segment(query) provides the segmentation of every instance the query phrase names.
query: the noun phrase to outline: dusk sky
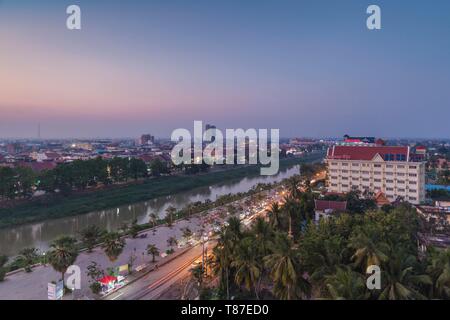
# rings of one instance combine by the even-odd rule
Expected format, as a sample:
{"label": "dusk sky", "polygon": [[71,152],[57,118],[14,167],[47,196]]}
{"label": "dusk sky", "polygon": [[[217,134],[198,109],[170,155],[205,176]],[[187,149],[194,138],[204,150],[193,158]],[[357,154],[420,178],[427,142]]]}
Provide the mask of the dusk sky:
{"label": "dusk sky", "polygon": [[[450,0],[429,1],[301,0],[226,0],[73,1],[0,0],[0,137],[36,137],[39,122],[43,138],[66,137],[136,137],[143,133],[152,133],[159,137],[168,137],[173,129],[182,127],[192,130],[194,119],[215,124],[220,128],[280,128],[280,136],[341,136],[348,134],[387,137],[431,137],[450,138]],[[72,32],[66,28],[66,7],[71,4],[79,4],[82,12],[82,30]],[[371,4],[380,5],[382,12],[382,30],[369,31],[366,26],[366,8]]]}

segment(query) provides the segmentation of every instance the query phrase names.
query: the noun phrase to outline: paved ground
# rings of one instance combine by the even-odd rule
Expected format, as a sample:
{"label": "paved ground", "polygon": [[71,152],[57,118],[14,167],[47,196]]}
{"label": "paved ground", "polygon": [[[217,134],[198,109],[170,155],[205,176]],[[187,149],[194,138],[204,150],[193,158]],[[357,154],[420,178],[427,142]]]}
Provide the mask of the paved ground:
{"label": "paved ground", "polygon": [[[87,266],[93,261],[98,263],[102,269],[127,264],[132,253],[135,252],[137,259],[134,265],[139,265],[143,263],[147,263],[151,261],[151,256],[143,255],[148,244],[155,244],[162,252],[168,249],[167,240],[169,237],[174,236],[178,239],[182,238],[182,228],[188,227],[194,232],[199,231],[200,219],[195,217],[190,219],[190,221],[182,220],[176,222],[172,228],[161,226],[157,228],[155,233],[148,231],[146,239],[126,239],[126,246],[123,252],[115,262],[110,262],[101,248],[95,248],[92,253],[82,252],[78,257],[75,264],[79,266],[82,274],[81,285],[81,290],[77,293],[77,297],[85,296],[92,298],[86,273]],[[4,282],[0,282],[0,299],[5,300],[27,299],[30,300],[47,300],[47,286],[48,282],[59,280],[61,275],[53,270],[52,266],[39,266],[30,273],[20,272],[7,277]]]}

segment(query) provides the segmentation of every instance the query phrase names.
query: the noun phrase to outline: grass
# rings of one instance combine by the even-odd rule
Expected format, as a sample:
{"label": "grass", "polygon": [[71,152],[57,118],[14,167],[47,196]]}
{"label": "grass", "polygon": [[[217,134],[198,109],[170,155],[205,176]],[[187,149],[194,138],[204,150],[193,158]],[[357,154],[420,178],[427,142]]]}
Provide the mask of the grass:
{"label": "grass", "polygon": [[[162,177],[146,180],[143,183],[118,186],[108,189],[98,190],[82,194],[77,194],[66,196],[59,195],[49,198],[43,198],[18,205],[12,208],[4,208],[0,209],[0,228],[52,219],[77,215],[99,210],[103,210],[120,206],[144,201],[185,191],[204,186],[208,186],[225,181],[231,181],[240,179],[244,176],[250,177],[259,175],[260,171],[259,166],[239,167],[227,170],[209,173],[193,176],[174,176]],[[322,158],[321,153],[302,158],[292,158],[280,160],[280,169],[304,162],[311,162]]]}

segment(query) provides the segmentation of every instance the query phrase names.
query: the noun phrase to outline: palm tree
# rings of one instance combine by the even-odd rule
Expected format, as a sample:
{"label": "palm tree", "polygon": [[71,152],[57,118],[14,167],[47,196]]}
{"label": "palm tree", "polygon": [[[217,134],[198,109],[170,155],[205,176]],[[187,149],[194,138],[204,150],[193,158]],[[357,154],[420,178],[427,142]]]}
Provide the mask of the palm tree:
{"label": "palm tree", "polygon": [[382,262],[386,262],[388,258],[385,252],[387,252],[388,248],[387,244],[383,242],[374,240],[372,237],[368,236],[366,232],[361,230],[361,232],[357,232],[355,236],[351,237],[348,244],[349,248],[356,250],[352,257],[351,257],[356,267],[361,267],[365,271],[368,266],[372,265],[376,265],[380,266]]}
{"label": "palm tree", "polygon": [[201,265],[202,264],[199,264],[189,270],[191,274],[191,275],[197,282],[200,288],[202,287],[203,279],[204,275],[204,271]]}
{"label": "palm tree", "polygon": [[152,256],[152,261],[154,264],[155,260],[155,256],[159,255],[160,253],[159,249],[153,244],[149,244],[147,247],[146,252],[147,250],[147,254]]}
{"label": "palm tree", "polygon": [[301,181],[300,180],[298,176],[294,176],[290,178],[289,178],[287,182],[287,186],[291,197],[295,199],[298,199],[301,193],[300,188]]}
{"label": "palm tree", "polygon": [[406,252],[400,248],[394,248],[390,250],[389,259],[382,269],[382,291],[378,298],[381,300],[407,300],[426,299],[426,297],[417,290],[422,286],[432,286],[432,280],[428,275],[420,274],[419,275],[415,273],[415,268],[417,265],[416,257]]}
{"label": "palm tree", "polygon": [[257,256],[256,251],[254,247],[254,243],[255,243],[251,237],[247,237],[238,244],[234,260],[231,264],[231,266],[236,268],[235,281],[236,285],[243,285],[249,292],[253,287],[255,291],[256,298],[259,299],[257,284],[261,273],[261,267],[257,260]]}
{"label": "palm tree", "polygon": [[328,293],[331,298],[335,300],[361,300],[368,299],[370,295],[369,295],[364,279],[361,274],[353,271],[347,265],[344,269],[339,267],[334,275],[330,275],[325,277],[326,285]]}
{"label": "palm tree", "polygon": [[92,250],[99,240],[101,236],[101,231],[99,227],[95,225],[91,225],[80,232],[81,237],[81,241],[82,241],[84,246],[88,249],[88,252],[92,252]]}
{"label": "palm tree", "polygon": [[174,215],[176,212],[176,208],[172,206],[169,206],[166,210],[166,215],[165,219],[167,223],[167,224],[170,228],[173,224],[173,221]]}
{"label": "palm tree", "polygon": [[304,295],[309,295],[311,288],[307,280],[303,277],[303,273],[300,269],[296,250],[293,248],[293,244],[290,238],[283,233],[277,235],[273,246],[272,253],[265,257],[264,258],[265,265],[270,271],[270,275],[274,283],[273,294],[278,298],[284,300],[292,300],[301,299]]}
{"label": "palm tree", "polygon": [[432,250],[430,254],[430,263],[427,268],[427,272],[431,277],[433,281],[435,291],[433,295],[437,298],[448,299],[450,298],[450,249],[447,249],[443,251]]}
{"label": "palm tree", "polygon": [[123,250],[126,244],[125,240],[121,237],[119,233],[115,232],[108,232],[104,237],[102,247],[105,253],[108,257],[111,262],[113,262],[119,257]]}
{"label": "palm tree", "polygon": [[25,248],[20,251],[18,256],[15,260],[21,265],[23,265],[26,272],[32,272],[31,266],[35,263],[38,257],[38,250],[35,248]]}
{"label": "palm tree", "polygon": [[158,220],[158,216],[153,212],[152,212],[149,217],[149,222],[152,227],[155,227],[157,224]]}
{"label": "palm tree", "polygon": [[278,203],[279,202],[275,202],[273,203],[272,203],[270,208],[268,211],[269,220],[271,225],[274,229],[280,228],[281,226],[281,216],[280,218],[281,213],[281,209]]}
{"label": "palm tree", "polygon": [[76,241],[73,237],[63,236],[54,241],[50,245],[51,249],[48,255],[48,259],[49,263],[55,271],[60,272],[62,276],[61,279],[64,283],[64,275],[70,265],[71,266],[75,261],[78,255],[78,251],[75,246]]}

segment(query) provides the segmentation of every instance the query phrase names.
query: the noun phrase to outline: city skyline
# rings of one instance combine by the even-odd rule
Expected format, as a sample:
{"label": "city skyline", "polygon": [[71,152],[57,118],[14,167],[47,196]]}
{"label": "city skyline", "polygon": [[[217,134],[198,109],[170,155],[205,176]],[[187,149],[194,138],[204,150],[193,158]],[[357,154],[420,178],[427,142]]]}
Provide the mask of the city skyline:
{"label": "city skyline", "polygon": [[176,128],[192,129],[194,119],[212,123],[221,128],[280,128],[280,136],[339,137],[346,133],[382,137],[449,138],[450,98],[450,62],[447,58],[450,47],[450,3],[438,0],[431,8],[425,1],[390,3],[386,1],[375,1],[382,9],[382,30],[370,31],[365,26],[367,1],[350,1],[343,3],[330,3],[323,1],[260,1],[256,4],[233,1],[155,1],[144,3],[132,0],[126,7],[115,1],[76,1],[82,10],[82,31],[70,31],[65,28],[66,8],[72,1],[0,1],[0,111],[0,137],[32,138],[37,136],[40,122],[42,138],[137,137],[146,132],[165,138]]}

